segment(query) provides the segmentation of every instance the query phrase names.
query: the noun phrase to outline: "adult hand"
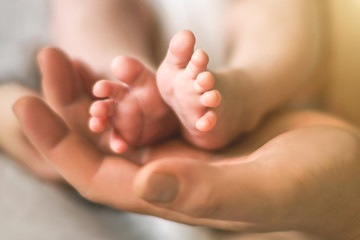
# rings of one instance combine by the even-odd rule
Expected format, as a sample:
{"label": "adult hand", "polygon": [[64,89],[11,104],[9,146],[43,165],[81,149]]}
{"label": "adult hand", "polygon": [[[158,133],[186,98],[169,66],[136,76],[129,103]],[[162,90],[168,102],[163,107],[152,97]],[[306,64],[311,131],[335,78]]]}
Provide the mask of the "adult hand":
{"label": "adult hand", "polygon": [[[45,100],[52,108],[55,112],[59,114],[66,123],[68,127],[86,138],[103,152],[107,154],[113,154],[109,144],[110,130],[100,133],[95,133],[89,130],[88,123],[90,117],[89,110],[90,106],[93,101],[98,100],[92,93],[92,88],[95,82],[102,77],[95,73],[84,63],[80,61],[71,59],[61,50],[54,48],[44,48],[38,55],[39,66],[42,74],[42,88]],[[130,148],[125,155],[134,158],[139,158],[135,155],[141,154],[141,149],[137,148],[135,152]]]}
{"label": "adult hand", "polygon": [[[94,98],[91,93],[92,83],[100,78],[93,73],[82,63],[78,61],[68,59],[61,51],[51,48],[46,48],[40,52],[38,58],[43,76],[42,84],[46,101],[66,120],[69,126],[88,138],[95,144],[101,146],[102,151],[109,152],[108,141],[108,134],[94,134],[89,131],[87,127],[87,121],[89,117],[88,106]],[[52,168],[36,150],[24,135],[11,109],[16,100],[24,96],[36,96],[40,98],[45,97],[40,93],[18,84],[4,84],[0,86],[0,105],[1,111],[0,116],[2,120],[0,123],[0,130],[2,133],[0,136],[0,148],[7,154],[18,161],[35,175],[43,180],[52,181],[64,181],[53,168]],[[78,99],[75,101],[67,101],[70,99]]]}
{"label": "adult hand", "polygon": [[50,181],[62,181],[62,177],[55,171],[35,149],[24,135],[16,118],[12,110],[13,104],[20,98],[26,96],[38,96],[40,95],[36,92],[18,84],[12,83],[0,85],[0,120],[0,151],[2,151],[11,157],[11,159],[17,160],[21,165],[38,177],[43,180]]}
{"label": "adult hand", "polygon": [[108,131],[104,134],[96,134],[91,132],[88,127],[89,111],[90,104],[96,99],[92,94],[92,87],[96,80],[100,80],[100,76],[97,75],[82,62],[70,59],[65,53],[55,48],[44,48],[38,55],[38,61],[40,70],[42,74],[42,89],[45,100],[58,114],[60,114],[69,127],[90,140],[93,143],[101,148],[105,152],[110,152],[110,149],[108,145]]}
{"label": "adult hand", "polygon": [[[180,222],[197,225],[202,225],[231,230],[250,231],[270,231],[294,229],[312,232],[336,239],[356,239],[360,224],[359,221],[360,205],[358,201],[360,194],[359,136],[357,130],[340,121],[324,115],[309,112],[280,114],[272,117],[257,131],[241,140],[228,150],[218,153],[210,153],[195,149],[180,141],[176,141],[153,147],[140,159],[147,164],[142,166],[121,157],[107,155],[95,147],[88,139],[69,129],[62,119],[40,100],[32,97],[22,99],[15,104],[14,109],[26,134],[38,151],[45,155],[62,176],[88,199],[123,210],[153,215]],[[70,98],[69,103],[76,104],[78,98]]]}

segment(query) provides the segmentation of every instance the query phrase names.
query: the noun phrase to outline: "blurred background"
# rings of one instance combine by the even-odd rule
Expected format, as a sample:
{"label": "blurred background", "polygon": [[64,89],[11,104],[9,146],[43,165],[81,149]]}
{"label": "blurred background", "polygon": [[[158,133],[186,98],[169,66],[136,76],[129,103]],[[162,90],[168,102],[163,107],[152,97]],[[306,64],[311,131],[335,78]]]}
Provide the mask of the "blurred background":
{"label": "blurred background", "polygon": [[48,17],[49,13],[47,7],[49,1],[43,0],[15,0],[11,1],[5,0],[0,0],[0,83],[8,81],[15,81],[20,82],[29,86],[35,86],[37,81],[36,74],[36,68],[34,62],[35,55],[38,49],[49,42],[49,24]]}

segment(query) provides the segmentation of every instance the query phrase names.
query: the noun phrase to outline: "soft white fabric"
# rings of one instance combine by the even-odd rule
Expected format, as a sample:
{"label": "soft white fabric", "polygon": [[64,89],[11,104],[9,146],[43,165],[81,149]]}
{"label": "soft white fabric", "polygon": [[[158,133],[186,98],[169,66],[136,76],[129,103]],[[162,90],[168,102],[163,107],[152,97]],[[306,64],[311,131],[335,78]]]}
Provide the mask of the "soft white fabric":
{"label": "soft white fabric", "polygon": [[34,62],[37,49],[48,42],[48,11],[46,5],[48,1],[46,0],[13,0],[9,1],[5,0],[0,0],[0,83],[7,81],[16,81],[28,85],[35,85],[36,82],[34,73],[36,69]]}
{"label": "soft white fabric", "polygon": [[188,29],[194,32],[197,39],[197,48],[200,48],[206,51],[210,57],[210,67],[215,67],[222,64],[224,59],[224,25],[223,18],[224,10],[228,0],[148,0],[150,4],[152,4],[156,10],[160,18],[160,22],[165,33],[165,38],[167,41],[177,32],[181,30]]}
{"label": "soft white fabric", "polygon": [[[0,83],[6,81],[16,81],[28,85],[35,85],[37,80],[35,74],[36,70],[35,57],[37,50],[41,47],[49,43],[49,19],[48,0],[12,0],[10,1],[0,0]],[[224,5],[227,0],[148,0],[157,12],[160,18],[165,35],[165,41],[168,41],[172,35],[181,30],[186,29],[192,30],[196,35],[198,42],[197,46],[207,51],[211,58],[210,67],[221,65],[223,61],[223,36],[222,17]]]}

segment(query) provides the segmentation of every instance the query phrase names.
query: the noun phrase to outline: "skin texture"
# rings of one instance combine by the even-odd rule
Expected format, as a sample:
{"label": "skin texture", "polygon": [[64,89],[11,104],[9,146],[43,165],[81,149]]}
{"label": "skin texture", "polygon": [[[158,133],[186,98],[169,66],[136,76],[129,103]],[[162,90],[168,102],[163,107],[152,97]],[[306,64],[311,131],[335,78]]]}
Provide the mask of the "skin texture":
{"label": "skin texture", "polygon": [[[144,157],[141,149],[122,158],[110,156],[106,146],[96,148],[104,135],[91,134],[83,127],[86,119],[82,117],[74,119],[71,113],[77,106],[85,111],[90,101],[94,100],[88,93],[88,84],[79,83],[73,72],[64,76],[65,82],[77,83],[77,87],[71,84],[60,85],[55,83],[60,80],[49,71],[44,79],[48,83],[44,88],[48,93],[49,103],[73,131],[69,130],[43,103],[31,98],[24,99],[16,104],[15,109],[27,134],[36,147],[36,151],[23,137],[22,133],[15,128],[21,137],[14,141],[21,146],[26,146],[39,157],[38,151],[45,154],[58,171],[85,196],[93,200],[125,210],[150,214],[185,223],[246,231],[271,231],[279,229],[297,229],[312,232],[330,239],[359,239],[358,202],[358,130],[341,121],[322,114],[310,112],[294,112],[278,114],[271,117],[254,133],[225,151],[216,154],[206,152],[190,147],[184,142],[177,140],[151,147],[151,154]],[[353,114],[352,118],[356,120],[356,94],[351,94],[351,100],[343,101],[345,96],[350,96],[343,88],[338,95],[329,95],[330,103],[342,104],[340,108],[332,108],[347,113],[342,116]],[[215,196],[209,204],[197,196],[198,189],[204,189],[205,196],[209,188]],[[73,164],[70,160],[84,160],[75,166],[86,170],[83,175],[77,176],[67,168]],[[156,184],[164,176],[168,177],[176,186]],[[335,86],[341,84],[342,74],[337,71],[337,81],[334,81],[333,90],[340,89]],[[129,202],[113,197],[129,193]],[[43,119],[35,119],[32,111],[36,111]],[[301,151],[291,146],[292,141],[297,146],[302,146]],[[76,153],[69,157],[62,149]],[[69,70],[60,65],[60,74]],[[110,179],[124,184],[114,186]],[[145,163],[150,162],[143,167],[132,162]],[[239,209],[236,215],[228,209]],[[213,182],[219,175],[221,182]],[[50,131],[44,133],[43,126]],[[345,78],[356,82],[355,78]],[[172,162],[179,168],[174,169]],[[50,140],[50,146],[44,139]],[[103,175],[110,176],[108,180]]]}
{"label": "skin texture", "polygon": [[[60,117],[38,98],[29,97],[19,100],[13,108],[26,134],[37,150],[43,154],[60,174],[84,196],[90,200],[128,211],[143,213],[189,224],[202,225],[230,230],[249,231],[270,231],[294,229],[306,231],[331,238],[357,239],[359,208],[358,204],[359,190],[359,134],[357,129],[335,118],[315,112],[289,112],[275,114],[271,117],[253,133],[235,144],[232,148],[216,153],[211,153],[194,148],[179,140],[170,141],[150,148],[147,154],[120,156],[107,155],[76,131],[70,130],[64,122],[72,122],[76,120],[71,114]],[[73,88],[72,84],[79,84],[70,72],[58,65],[62,72],[67,74],[62,83],[53,82],[47,86],[61,103],[65,98],[68,105],[83,105],[75,94],[71,96],[65,88],[59,88],[59,84]],[[47,49],[43,54],[52,56],[48,61],[70,61],[53,49]],[[58,106],[56,111],[61,113],[64,106]],[[128,198],[118,198],[124,195]]]}

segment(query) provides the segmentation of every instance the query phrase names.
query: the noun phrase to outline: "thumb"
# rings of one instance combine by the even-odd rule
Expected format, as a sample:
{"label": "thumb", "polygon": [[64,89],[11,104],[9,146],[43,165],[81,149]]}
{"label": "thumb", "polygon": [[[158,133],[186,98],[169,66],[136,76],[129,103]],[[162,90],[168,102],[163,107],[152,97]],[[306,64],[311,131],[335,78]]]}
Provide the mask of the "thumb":
{"label": "thumb", "polygon": [[268,171],[263,171],[259,164],[254,162],[253,163],[226,165],[217,165],[190,159],[165,159],[150,163],[142,168],[137,175],[134,184],[134,189],[138,196],[150,203],[159,207],[166,208],[194,217],[236,221],[257,222],[264,219],[265,214],[271,217],[276,211],[272,204],[274,202],[271,198],[273,185],[269,180]]}

